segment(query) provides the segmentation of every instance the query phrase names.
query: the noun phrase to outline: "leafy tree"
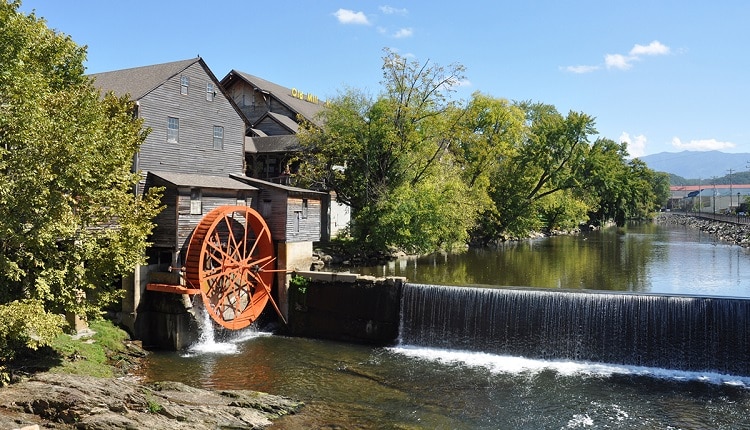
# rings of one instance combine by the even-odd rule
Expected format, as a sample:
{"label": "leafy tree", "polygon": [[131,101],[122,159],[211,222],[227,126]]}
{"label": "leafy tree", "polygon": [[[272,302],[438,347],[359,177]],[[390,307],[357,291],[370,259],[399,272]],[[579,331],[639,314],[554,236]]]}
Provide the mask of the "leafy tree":
{"label": "leafy tree", "polygon": [[[350,90],[329,102],[329,108],[323,112],[324,127],[319,128],[307,123],[298,135],[306,156],[299,171],[303,181],[336,192],[338,198],[352,207],[351,231],[354,238],[366,248],[378,251],[389,245],[415,252],[429,251],[439,247],[449,247],[473,221],[475,211],[471,205],[461,206],[466,190],[462,181],[455,179],[455,162],[450,150],[454,116],[448,114],[456,109],[447,96],[463,76],[463,67],[457,64],[447,67],[407,60],[393,52],[386,50],[383,65],[383,92],[374,100],[355,90]],[[440,210],[443,216],[427,215],[430,211],[447,204],[451,211]],[[443,232],[429,239],[423,232]]]}
{"label": "leafy tree", "polygon": [[651,170],[639,159],[626,160],[627,154],[626,144],[619,144],[609,139],[601,138],[594,143],[588,157],[585,175],[587,187],[590,194],[595,197],[596,202],[590,215],[592,219],[599,221],[613,220],[619,226],[623,226],[628,219],[645,218],[653,211],[665,203],[669,196],[668,175]]}
{"label": "leafy tree", "polygon": [[113,282],[142,262],[148,236],[153,226],[151,220],[158,209],[158,195],[137,196],[133,191],[141,176],[131,172],[132,159],[145,137],[141,122],[133,118],[133,105],[126,99],[107,95],[102,98],[84,74],[85,49],[76,45],[69,37],[48,29],[43,20],[19,12],[20,1],[0,2],[0,307],[13,303],[40,303],[40,312],[57,314],[67,312],[89,315],[98,313],[103,305],[117,298],[118,290]]}
{"label": "leafy tree", "polygon": [[625,181],[627,172],[626,166],[623,160],[627,153],[625,146],[617,143],[610,139],[597,139],[594,143],[587,159],[585,175],[587,179],[587,185],[594,199],[590,215],[591,219],[598,223],[613,220],[619,225],[623,225],[628,216],[625,209],[626,185]]}
{"label": "leafy tree", "polygon": [[[484,215],[485,224],[478,229],[475,238],[484,243],[504,234],[515,236],[527,234],[531,230],[549,227],[550,223],[557,225],[577,223],[582,219],[564,220],[560,215],[565,213],[571,216],[580,212],[581,202],[563,202],[569,198],[576,198],[574,192],[582,187],[582,173],[589,148],[589,136],[595,133],[593,118],[583,113],[571,112],[566,116],[561,115],[553,106],[540,103],[521,102],[515,105],[525,113],[525,126],[521,137],[502,159],[495,174],[491,179],[490,195],[494,205],[491,213]],[[562,211],[563,207],[579,209]]]}
{"label": "leafy tree", "polygon": [[574,191],[570,190],[563,190],[560,192],[548,195],[539,200],[538,209],[539,214],[545,229],[550,230],[558,229],[567,230],[575,228],[579,226],[582,220],[586,220],[590,206],[585,200],[576,196]]}
{"label": "leafy tree", "polygon": [[655,205],[659,207],[665,207],[667,204],[671,196],[670,185],[670,174],[663,172],[654,171],[652,182],[655,199]]}
{"label": "leafy tree", "polygon": [[491,178],[498,171],[503,159],[512,156],[524,132],[524,112],[504,99],[494,98],[475,91],[466,108],[454,114],[460,116],[452,133],[455,143],[451,148],[456,155],[457,162],[460,163],[465,181],[470,188],[481,191],[486,191],[489,187]]}

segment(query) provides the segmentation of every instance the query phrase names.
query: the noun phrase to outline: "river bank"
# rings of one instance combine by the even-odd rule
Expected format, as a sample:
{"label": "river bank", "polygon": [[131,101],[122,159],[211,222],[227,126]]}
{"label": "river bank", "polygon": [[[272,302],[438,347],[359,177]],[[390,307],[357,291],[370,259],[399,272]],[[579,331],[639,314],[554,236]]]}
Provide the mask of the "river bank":
{"label": "river bank", "polygon": [[274,419],[296,413],[304,404],[287,398],[250,390],[223,390],[219,391],[195,388],[184,383],[168,382],[141,383],[132,373],[148,353],[139,348],[137,343],[125,341],[122,348],[113,353],[111,346],[102,346],[109,358],[107,362],[112,377],[91,376],[90,365],[96,354],[87,354],[91,347],[105,343],[92,331],[82,336],[73,336],[65,341],[65,348],[58,348],[55,366],[46,366],[39,363],[49,361],[49,357],[24,358],[23,366],[17,366],[12,378],[12,383],[0,389],[0,430],[16,429],[37,430],[41,428],[101,430],[130,429],[206,429],[229,428],[263,429],[271,425]]}
{"label": "river bank", "polygon": [[261,429],[271,425],[273,419],[295,413],[302,404],[283,397],[247,390],[231,390],[213,391],[195,388],[181,383],[171,382],[159,382],[145,385],[128,378],[101,378],[85,376],[49,373],[40,373],[0,390],[0,429],[27,428],[77,429],[104,430],[147,428],[152,429],[202,429],[233,428]]}
{"label": "river bank", "polygon": [[744,247],[750,247],[750,225],[744,224],[739,224],[674,213],[660,213],[653,219],[657,223],[671,225],[681,225],[696,229],[714,236],[719,240]]}

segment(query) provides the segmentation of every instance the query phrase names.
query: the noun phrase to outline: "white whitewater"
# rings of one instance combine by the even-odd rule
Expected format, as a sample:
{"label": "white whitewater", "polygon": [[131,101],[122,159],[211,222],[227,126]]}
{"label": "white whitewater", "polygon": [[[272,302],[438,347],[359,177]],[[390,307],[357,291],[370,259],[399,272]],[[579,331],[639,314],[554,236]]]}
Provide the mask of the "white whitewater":
{"label": "white whitewater", "polygon": [[256,329],[252,326],[247,328],[230,334],[229,338],[224,341],[217,341],[216,330],[215,325],[207,311],[201,306],[197,306],[196,309],[199,326],[200,335],[198,341],[189,347],[183,356],[187,357],[206,354],[228,355],[237,354],[241,343],[258,337],[271,335],[271,333],[261,332]]}
{"label": "white whitewater", "polygon": [[458,365],[474,368],[483,368],[492,373],[503,374],[512,374],[533,376],[544,371],[552,371],[561,376],[598,377],[606,377],[618,375],[644,376],[659,379],[678,381],[684,382],[693,381],[719,385],[727,385],[750,388],[750,377],[731,375],[712,372],[686,371],[653,367],[611,364],[605,363],[534,359],[517,356],[499,355],[483,352],[422,347],[404,345],[390,348],[392,352],[414,358],[451,365]]}

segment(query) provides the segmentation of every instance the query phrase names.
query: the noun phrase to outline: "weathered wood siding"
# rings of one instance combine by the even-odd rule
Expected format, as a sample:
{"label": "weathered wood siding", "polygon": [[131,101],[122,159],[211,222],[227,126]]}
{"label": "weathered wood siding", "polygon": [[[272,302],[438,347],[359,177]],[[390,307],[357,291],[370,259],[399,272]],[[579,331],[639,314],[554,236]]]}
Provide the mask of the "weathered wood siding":
{"label": "weathered wood siding", "polygon": [[289,130],[278,122],[271,118],[267,117],[261,121],[253,126],[253,127],[263,131],[269,136],[286,135],[291,134],[290,130]]}
{"label": "weathered wood siding", "polygon": [[258,200],[258,205],[257,209],[263,217],[271,232],[273,241],[286,241],[286,220],[287,216],[286,193],[273,189],[261,189]]}
{"label": "weathered wood siding", "polygon": [[251,124],[253,124],[264,114],[268,111],[269,105],[260,92],[254,91],[252,87],[243,81],[237,80],[234,85],[227,89],[229,95],[235,102]]}
{"label": "weathered wood siding", "polygon": [[270,105],[270,112],[272,112],[289,117],[289,118],[296,119],[296,112],[293,111],[286,106],[275,98],[272,98]]}
{"label": "weathered wood siding", "polygon": [[[287,201],[286,234],[286,241],[291,242],[319,241],[321,234],[321,201],[317,199],[290,196]],[[307,210],[303,210],[303,201],[307,201]]]}
{"label": "weathered wood siding", "polygon": [[202,207],[201,214],[191,214],[191,188],[185,187],[180,189],[177,204],[178,221],[177,238],[177,248],[186,251],[190,236],[205,214],[220,206],[229,205],[233,206],[237,204],[237,200],[238,192],[233,190],[214,190],[202,189],[201,204]]}
{"label": "weathered wood siding", "polygon": [[227,89],[230,96],[239,107],[250,123],[254,125],[265,113],[270,111],[284,115],[295,119],[295,113],[270,95],[266,95],[270,100],[265,100],[260,92],[254,90],[253,87],[243,80],[238,79],[231,87]]}
{"label": "weathered wood siding", "polygon": [[245,191],[210,189],[201,189],[201,214],[191,214],[191,187],[182,187],[166,186],[161,203],[166,207],[155,219],[156,226],[152,233],[151,240],[154,247],[169,249],[175,251],[186,250],[190,236],[197,225],[208,212],[220,206],[229,205],[246,205],[252,208],[252,203],[256,201],[257,197],[254,192]]}
{"label": "weathered wood siding", "polygon": [[154,247],[176,250],[177,246],[176,241],[177,212],[178,190],[174,187],[165,189],[162,198],[162,204],[166,207],[153,219],[156,225],[152,233],[151,241]]}
{"label": "weathered wood siding", "polygon": [[[160,171],[212,175],[224,175],[243,172],[245,123],[232,105],[219,90],[219,83],[212,80],[211,75],[197,62],[180,74],[175,76],[139,100],[139,116],[144,119],[144,126],[153,129],[139,151],[137,169],[144,171]],[[179,118],[179,135],[177,143],[167,142],[167,126],[169,117]],[[222,126],[224,130],[224,149],[214,149],[213,138],[213,126]],[[187,96],[180,93],[180,76],[189,76],[190,82]],[[206,83],[213,83],[216,93],[213,101],[206,101]]]}
{"label": "weathered wood siding", "polygon": [[[290,196],[284,191],[272,189],[263,189],[260,194],[258,210],[264,218],[271,231],[273,239],[278,241],[291,242],[319,241],[321,236],[321,225],[322,207],[320,199]],[[303,210],[303,200],[307,200],[307,211]],[[307,216],[303,217],[306,211]]]}

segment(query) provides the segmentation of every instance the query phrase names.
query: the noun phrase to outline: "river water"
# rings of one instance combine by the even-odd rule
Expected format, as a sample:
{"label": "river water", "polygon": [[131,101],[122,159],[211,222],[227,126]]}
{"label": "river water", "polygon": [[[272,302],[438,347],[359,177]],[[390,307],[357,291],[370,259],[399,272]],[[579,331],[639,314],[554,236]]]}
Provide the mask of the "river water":
{"label": "river water", "polygon": [[[251,329],[219,339],[208,336],[188,351],[151,353],[142,370],[143,380],[177,380],[196,386],[223,389],[252,389],[291,397],[307,403],[299,414],[277,420],[273,428],[380,429],[604,429],[750,429],[750,380],[749,376],[564,360],[540,360],[484,352],[401,344],[391,347],[376,347],[280,336]],[[362,273],[403,276],[413,283],[474,286],[491,285],[528,286],[549,289],[584,289],[666,294],[750,297],[750,256],[744,248],[715,242],[710,236],[687,228],[642,224],[629,226],[626,231],[611,230],[522,242],[497,249],[404,260],[382,266],[356,269]]]}

